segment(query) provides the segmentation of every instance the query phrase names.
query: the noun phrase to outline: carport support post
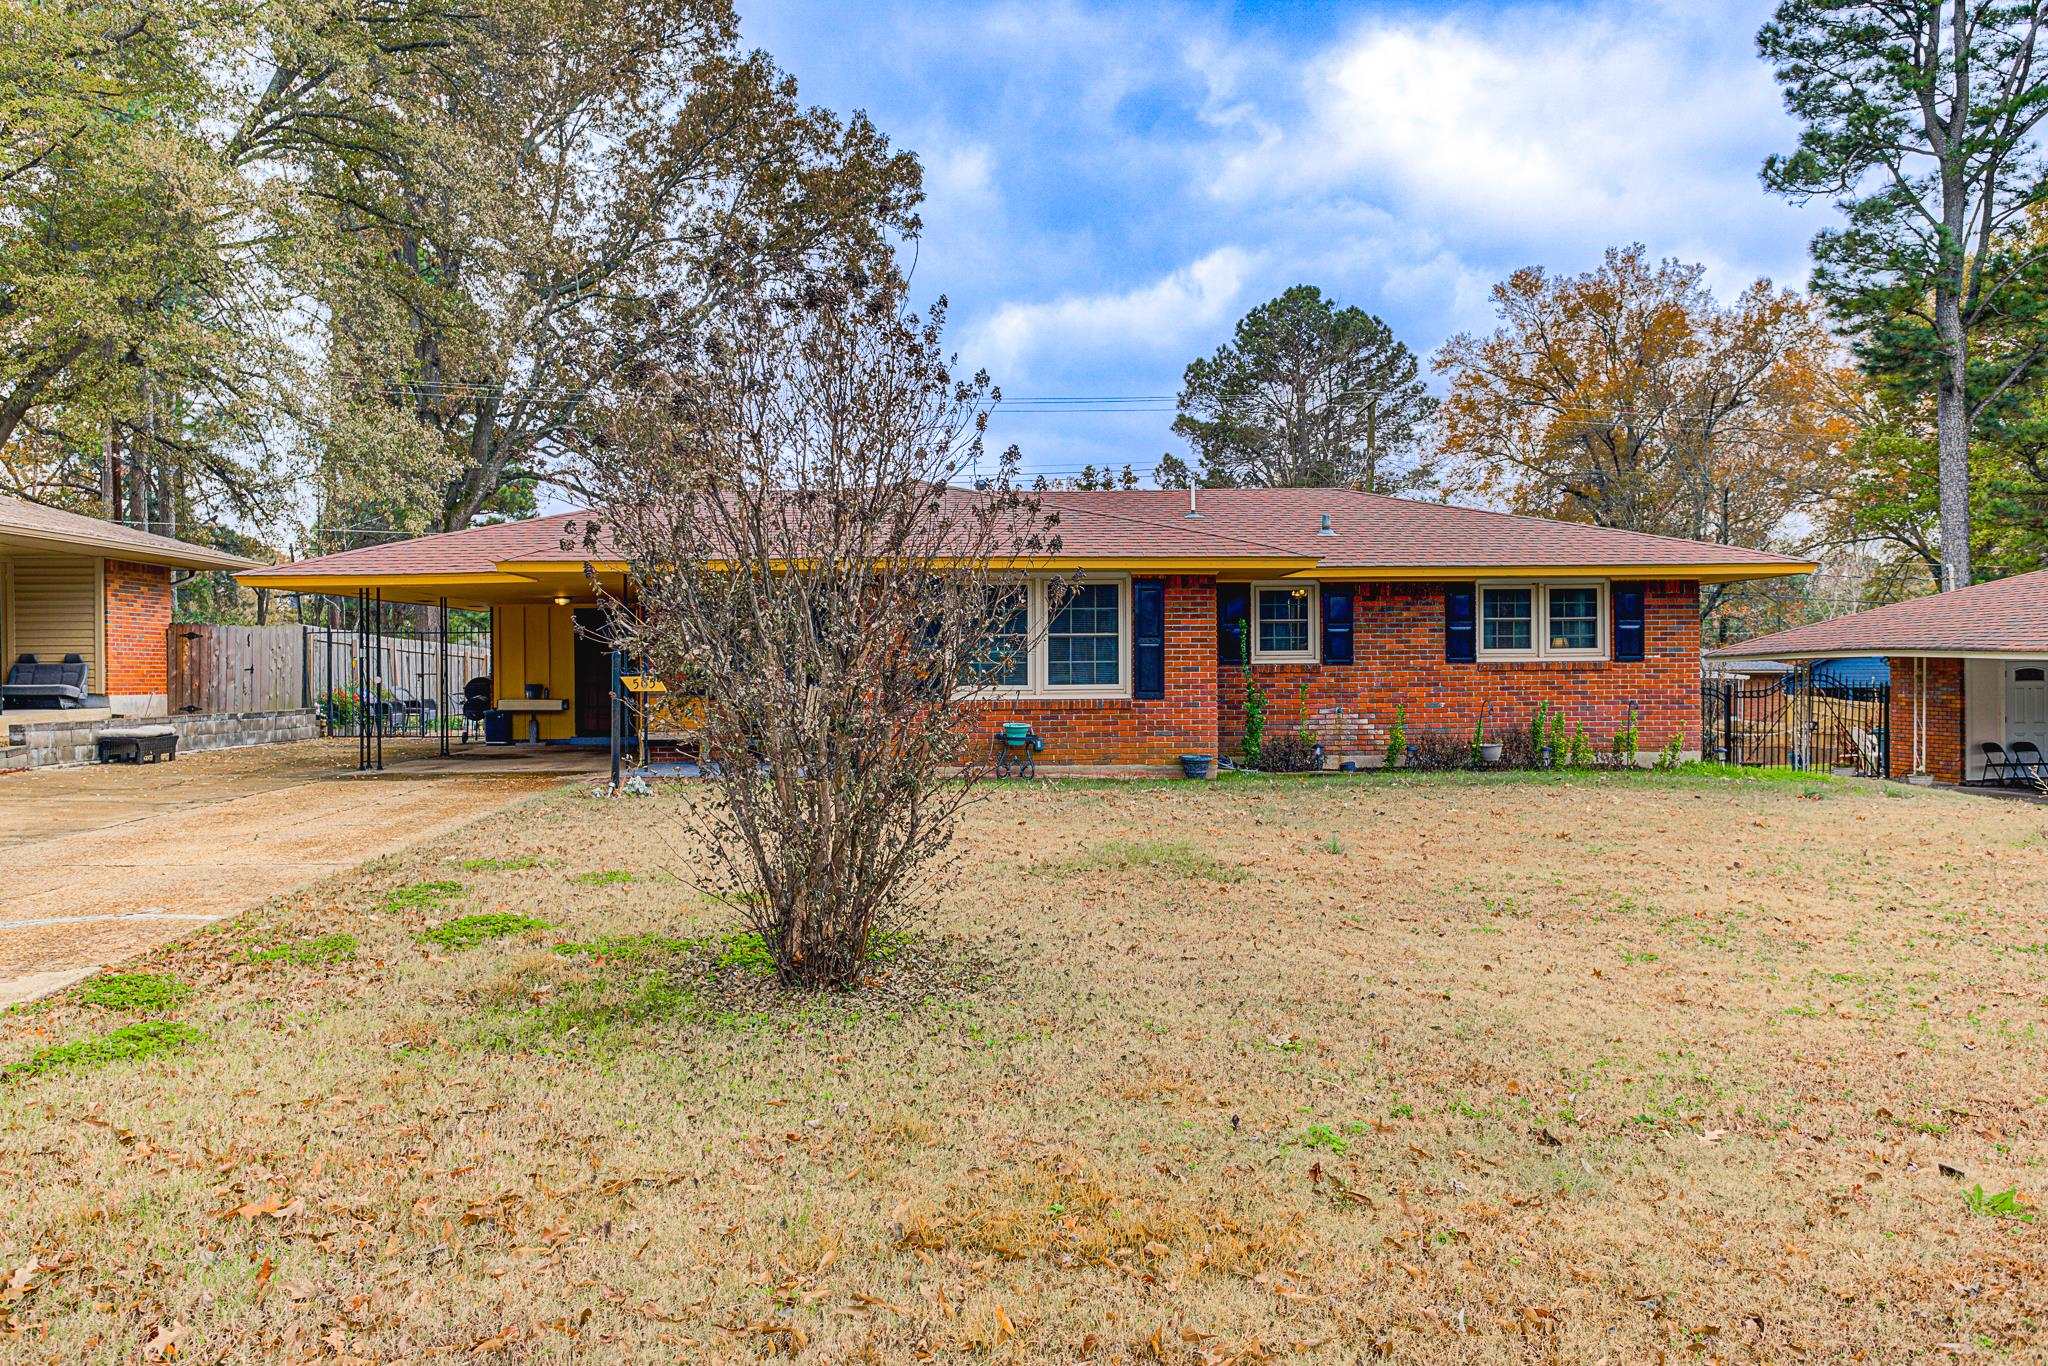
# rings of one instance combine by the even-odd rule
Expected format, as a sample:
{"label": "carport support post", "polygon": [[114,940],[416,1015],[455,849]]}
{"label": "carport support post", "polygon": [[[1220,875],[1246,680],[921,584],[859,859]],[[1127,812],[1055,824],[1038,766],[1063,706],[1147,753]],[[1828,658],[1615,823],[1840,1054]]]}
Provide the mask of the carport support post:
{"label": "carport support post", "polygon": [[617,794],[621,785],[621,765],[623,708],[620,695],[623,653],[615,648],[610,654],[610,780],[612,793]]}
{"label": "carport support post", "polygon": [[449,616],[448,599],[444,596],[439,599],[439,689],[437,723],[439,733],[438,752],[443,757],[449,756],[448,724],[449,698],[448,676],[449,660]]}

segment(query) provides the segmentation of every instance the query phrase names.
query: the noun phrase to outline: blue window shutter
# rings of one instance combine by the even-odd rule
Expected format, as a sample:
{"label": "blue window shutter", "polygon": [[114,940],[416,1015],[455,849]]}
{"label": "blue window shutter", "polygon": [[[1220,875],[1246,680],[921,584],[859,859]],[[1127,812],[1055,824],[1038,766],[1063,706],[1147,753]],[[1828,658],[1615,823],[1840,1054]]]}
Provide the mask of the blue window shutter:
{"label": "blue window shutter", "polygon": [[1475,586],[1467,584],[1449,585],[1445,591],[1445,658],[1447,662],[1476,662],[1475,603]]}
{"label": "blue window shutter", "polygon": [[1250,608],[1249,586],[1241,584],[1217,584],[1219,661],[1227,666],[1248,662],[1248,654],[1242,643]]}
{"label": "blue window shutter", "polygon": [[1638,583],[1612,585],[1614,643],[1613,658],[1619,662],[1639,662],[1645,658],[1644,612],[1644,586]]}
{"label": "blue window shutter", "polygon": [[1159,579],[1135,579],[1132,584],[1133,691],[1136,699],[1161,700],[1165,694],[1164,641],[1164,581]]}
{"label": "blue window shutter", "polygon": [[1354,663],[1354,589],[1348,585],[1324,585],[1321,590],[1322,658],[1323,665],[1348,665]]}

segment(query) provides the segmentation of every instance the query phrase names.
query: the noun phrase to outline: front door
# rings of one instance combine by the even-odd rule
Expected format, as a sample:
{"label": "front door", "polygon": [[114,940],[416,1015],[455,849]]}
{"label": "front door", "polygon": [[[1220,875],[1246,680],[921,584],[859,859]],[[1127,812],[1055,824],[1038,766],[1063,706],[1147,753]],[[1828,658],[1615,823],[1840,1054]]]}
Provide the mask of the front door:
{"label": "front door", "polygon": [[603,609],[589,608],[574,611],[575,724],[577,737],[608,737],[611,729],[611,652],[608,615]]}
{"label": "front door", "polygon": [[2020,741],[2029,741],[2048,754],[2048,664],[2013,664],[2007,670],[2006,725],[2005,743],[2008,747]]}

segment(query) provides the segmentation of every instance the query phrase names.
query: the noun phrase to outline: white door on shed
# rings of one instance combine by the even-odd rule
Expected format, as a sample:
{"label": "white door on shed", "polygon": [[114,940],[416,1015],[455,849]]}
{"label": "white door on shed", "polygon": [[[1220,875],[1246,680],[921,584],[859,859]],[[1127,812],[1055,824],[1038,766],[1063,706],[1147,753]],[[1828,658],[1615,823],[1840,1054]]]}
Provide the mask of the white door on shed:
{"label": "white door on shed", "polygon": [[2005,740],[2007,746],[2020,741],[2029,741],[2048,754],[2048,662],[2009,665],[2007,682]]}

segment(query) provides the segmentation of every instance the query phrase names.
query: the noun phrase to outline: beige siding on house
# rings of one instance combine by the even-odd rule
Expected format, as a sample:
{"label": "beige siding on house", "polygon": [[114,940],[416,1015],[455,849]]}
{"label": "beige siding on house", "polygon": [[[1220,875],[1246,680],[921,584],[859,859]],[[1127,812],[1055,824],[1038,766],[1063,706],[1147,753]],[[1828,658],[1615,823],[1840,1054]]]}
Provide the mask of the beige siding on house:
{"label": "beige siding on house", "polygon": [[89,664],[88,687],[96,693],[104,688],[99,647],[101,602],[99,561],[92,557],[31,554],[11,553],[11,599],[5,605],[8,664],[22,653],[33,653],[46,660],[61,659],[67,653],[80,654]]}

